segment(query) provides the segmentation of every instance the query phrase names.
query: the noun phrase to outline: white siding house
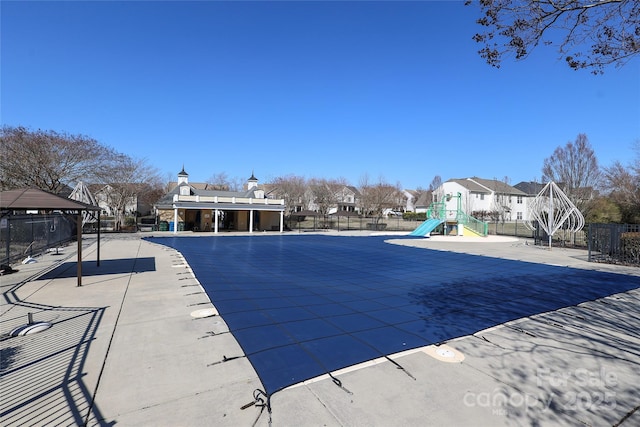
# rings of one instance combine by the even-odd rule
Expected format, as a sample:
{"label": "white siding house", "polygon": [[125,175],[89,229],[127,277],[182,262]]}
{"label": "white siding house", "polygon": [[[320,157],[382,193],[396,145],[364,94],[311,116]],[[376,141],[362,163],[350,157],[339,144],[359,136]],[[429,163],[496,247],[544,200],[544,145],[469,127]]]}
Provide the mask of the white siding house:
{"label": "white siding house", "polygon": [[461,210],[467,214],[482,220],[494,219],[498,217],[504,221],[527,220],[527,206],[529,198],[526,193],[501,181],[472,177],[474,178],[451,179],[443,183],[435,192],[435,201],[441,201],[445,197],[447,211],[456,211],[458,201],[456,196],[460,193],[461,205]]}
{"label": "white siding house", "polygon": [[[93,184],[88,187],[93,195],[97,204],[101,209],[103,215],[107,216],[128,215],[137,215],[135,214],[145,215],[149,213],[151,209],[150,204],[141,204],[137,195],[126,196],[124,200],[121,191],[116,191],[112,185],[108,184],[104,185],[98,184]],[[118,213],[117,209],[122,209]]]}
{"label": "white siding house", "polygon": [[[358,212],[358,203],[360,194],[356,187],[345,185],[336,189],[326,188],[326,192],[331,192],[331,202],[327,212],[329,214],[335,214],[339,212]],[[320,211],[322,208],[316,201],[316,196],[311,188],[308,188],[305,192],[305,197],[307,209],[316,212]]]}

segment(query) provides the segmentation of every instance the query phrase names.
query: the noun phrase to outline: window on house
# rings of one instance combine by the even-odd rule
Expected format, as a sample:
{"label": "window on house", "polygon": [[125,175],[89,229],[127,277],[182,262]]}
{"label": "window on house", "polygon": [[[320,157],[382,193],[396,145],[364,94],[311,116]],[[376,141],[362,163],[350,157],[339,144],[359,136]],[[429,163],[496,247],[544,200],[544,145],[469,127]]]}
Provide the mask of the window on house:
{"label": "window on house", "polygon": [[484,193],[483,193],[481,194],[480,195],[480,200],[484,200]]}
{"label": "window on house", "polygon": [[523,197],[521,196],[517,196],[517,202],[518,204],[522,204],[523,202]]}
{"label": "window on house", "polygon": [[524,219],[523,218],[523,216],[522,212],[517,212],[517,218],[515,219],[520,220]]}

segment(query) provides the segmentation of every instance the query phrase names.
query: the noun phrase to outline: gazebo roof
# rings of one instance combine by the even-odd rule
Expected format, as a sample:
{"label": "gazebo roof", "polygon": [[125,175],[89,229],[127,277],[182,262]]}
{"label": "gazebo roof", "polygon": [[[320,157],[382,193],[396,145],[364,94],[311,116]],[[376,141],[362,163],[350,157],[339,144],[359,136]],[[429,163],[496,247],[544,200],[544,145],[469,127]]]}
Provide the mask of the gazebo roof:
{"label": "gazebo roof", "polygon": [[94,206],[70,199],[66,198],[38,189],[29,188],[25,189],[11,190],[0,192],[0,209],[7,210],[37,209],[56,210],[91,210],[97,211],[101,210],[98,206]]}
{"label": "gazebo roof", "polygon": [[[12,190],[0,192],[0,208],[4,211],[9,210],[47,210],[78,211],[78,216],[81,217],[81,211],[98,211],[102,210],[98,206],[94,206],[84,203],[63,197],[38,189],[29,188],[25,189]],[[77,286],[81,286],[82,280],[82,225],[77,227],[77,240],[78,244],[77,257]],[[97,265],[100,266],[100,232],[98,227],[98,234],[97,243],[98,247],[97,254]],[[78,219],[79,223],[82,219]]]}

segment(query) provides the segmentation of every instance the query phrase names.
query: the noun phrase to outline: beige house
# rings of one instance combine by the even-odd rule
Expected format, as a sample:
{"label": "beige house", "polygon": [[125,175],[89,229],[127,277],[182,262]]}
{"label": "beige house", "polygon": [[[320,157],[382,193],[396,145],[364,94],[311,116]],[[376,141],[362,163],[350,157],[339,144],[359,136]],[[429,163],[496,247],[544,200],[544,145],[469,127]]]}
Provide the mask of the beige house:
{"label": "beige house", "polygon": [[211,189],[207,184],[197,183],[189,184],[188,175],[183,168],[178,175],[177,185],[156,203],[155,207],[160,223],[161,231],[164,223],[170,231],[200,231],[217,233],[221,231],[246,231],[250,233],[257,231],[284,231],[284,212],[285,208],[284,199],[269,198],[258,185],[258,179],[252,174],[247,183],[246,191],[236,192]]}

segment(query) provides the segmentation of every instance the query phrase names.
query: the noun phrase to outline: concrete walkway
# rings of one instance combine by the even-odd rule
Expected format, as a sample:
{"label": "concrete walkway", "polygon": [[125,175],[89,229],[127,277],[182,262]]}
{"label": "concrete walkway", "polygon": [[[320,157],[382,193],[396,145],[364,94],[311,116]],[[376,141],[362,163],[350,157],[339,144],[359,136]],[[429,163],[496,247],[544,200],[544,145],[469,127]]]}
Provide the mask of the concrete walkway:
{"label": "concrete walkway", "polygon": [[[108,236],[101,244],[101,267],[95,267],[96,245],[86,241],[83,287],[76,287],[74,246],[66,247],[62,255],[45,254],[36,264],[15,266],[20,271],[0,278],[3,299],[1,309],[0,426],[46,425],[263,426],[413,426],[436,425],[476,426],[525,425],[640,425],[640,289],[552,312],[521,319],[448,342],[445,346],[431,346],[398,354],[389,359],[375,360],[333,374],[342,384],[341,388],[330,378],[317,378],[273,394],[270,414],[254,402],[254,391],[262,388],[258,377],[220,317],[193,318],[191,312],[213,306],[179,253],[133,236]],[[523,240],[470,242],[432,239],[395,239],[389,235],[389,244],[406,244],[438,250],[447,250],[640,276],[639,268],[586,263],[586,251],[559,249],[549,250],[529,245]],[[48,321],[54,325],[42,333],[8,338],[8,331],[26,323],[29,312],[35,321]]]}

